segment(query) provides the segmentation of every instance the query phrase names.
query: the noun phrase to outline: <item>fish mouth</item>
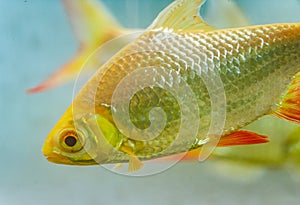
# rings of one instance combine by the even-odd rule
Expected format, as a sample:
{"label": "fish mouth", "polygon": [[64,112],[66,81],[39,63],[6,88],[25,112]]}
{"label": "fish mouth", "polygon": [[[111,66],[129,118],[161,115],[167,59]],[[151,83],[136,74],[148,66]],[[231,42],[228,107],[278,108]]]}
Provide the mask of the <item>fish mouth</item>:
{"label": "fish mouth", "polygon": [[47,161],[57,164],[70,165],[86,166],[91,165],[100,165],[94,159],[90,159],[78,160],[80,159],[75,160],[57,153],[47,144],[46,143],[42,149],[43,155],[46,157]]}
{"label": "fish mouth", "polygon": [[90,160],[78,160],[74,161],[66,157],[62,157],[62,156],[55,154],[50,155],[52,156],[46,156],[46,159],[50,162],[57,164],[72,165],[83,166],[100,165],[96,161],[92,159]]}
{"label": "fish mouth", "polygon": [[93,159],[86,159],[82,160],[76,159],[78,160],[70,159],[69,157],[58,154],[53,151],[45,149],[43,149],[43,153],[47,160],[48,161],[56,164],[71,165],[86,166],[94,165],[98,165],[100,164]]}
{"label": "fish mouth", "polygon": [[67,158],[64,158],[56,156],[47,156],[46,159],[50,162],[57,164],[73,165],[74,165],[76,164]]}
{"label": "fish mouth", "polygon": [[49,162],[51,162],[57,164],[62,164],[71,165],[75,163],[67,157],[65,157],[59,154],[56,154],[55,152],[49,144],[45,143],[42,149],[43,154]]}

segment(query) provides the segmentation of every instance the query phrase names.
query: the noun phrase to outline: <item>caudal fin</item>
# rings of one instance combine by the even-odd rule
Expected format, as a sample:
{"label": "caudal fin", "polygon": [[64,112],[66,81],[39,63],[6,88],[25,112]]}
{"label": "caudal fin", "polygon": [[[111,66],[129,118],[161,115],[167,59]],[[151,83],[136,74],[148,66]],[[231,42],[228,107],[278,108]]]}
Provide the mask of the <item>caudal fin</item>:
{"label": "caudal fin", "polygon": [[283,98],[276,111],[275,110],[275,115],[276,115],[281,118],[300,124],[300,73],[297,73],[294,78],[294,79],[291,84],[287,93]]}

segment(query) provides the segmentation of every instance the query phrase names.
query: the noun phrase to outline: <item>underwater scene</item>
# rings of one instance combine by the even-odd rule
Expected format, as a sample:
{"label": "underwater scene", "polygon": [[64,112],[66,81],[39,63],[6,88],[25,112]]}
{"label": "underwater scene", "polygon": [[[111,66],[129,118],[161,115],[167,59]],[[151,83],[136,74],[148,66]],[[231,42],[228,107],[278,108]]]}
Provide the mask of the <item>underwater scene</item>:
{"label": "underwater scene", "polygon": [[2,72],[0,79],[1,138],[0,149],[0,205],[37,204],[146,204],[256,204],[298,204],[300,199],[300,84],[299,65],[300,59],[300,0],[174,0],[18,0],[8,1],[0,0],[0,68]]}

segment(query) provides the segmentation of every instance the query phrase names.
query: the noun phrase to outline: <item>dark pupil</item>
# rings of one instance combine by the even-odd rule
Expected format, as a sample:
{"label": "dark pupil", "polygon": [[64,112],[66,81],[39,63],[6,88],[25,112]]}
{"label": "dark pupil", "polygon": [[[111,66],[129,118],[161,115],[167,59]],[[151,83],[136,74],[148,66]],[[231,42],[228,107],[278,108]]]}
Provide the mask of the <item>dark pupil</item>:
{"label": "dark pupil", "polygon": [[71,147],[72,147],[76,144],[77,140],[74,136],[69,136],[65,138],[65,144]]}

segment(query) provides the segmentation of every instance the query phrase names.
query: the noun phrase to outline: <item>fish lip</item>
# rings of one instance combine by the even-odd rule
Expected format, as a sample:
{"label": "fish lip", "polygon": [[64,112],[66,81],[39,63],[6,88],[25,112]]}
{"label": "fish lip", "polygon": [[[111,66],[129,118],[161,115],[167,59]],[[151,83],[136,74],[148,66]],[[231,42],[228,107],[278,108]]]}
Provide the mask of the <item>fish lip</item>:
{"label": "fish lip", "polygon": [[86,160],[73,160],[66,156],[64,156],[55,152],[55,150],[51,149],[48,148],[48,146],[44,146],[42,149],[42,152],[45,157],[46,157],[47,161],[57,164],[70,165],[88,166],[89,165],[99,165],[100,163],[95,161],[94,159]]}
{"label": "fish lip", "polygon": [[44,155],[48,161],[56,164],[72,164],[72,161],[69,159],[64,157],[58,156],[60,155],[53,153],[49,154],[45,154],[44,152]]}
{"label": "fish lip", "polygon": [[99,163],[98,163],[94,160],[93,159],[89,160],[79,161],[81,160],[74,161],[66,157],[62,157],[54,153],[50,154],[52,155],[46,156],[46,159],[50,162],[57,164],[70,165],[84,166],[99,165]]}
{"label": "fish lip", "polygon": [[52,149],[48,149],[47,145],[46,147],[45,145],[42,149],[43,155],[46,157],[47,161],[57,164],[72,164],[72,161],[66,157],[64,157],[60,155],[55,153]]}

